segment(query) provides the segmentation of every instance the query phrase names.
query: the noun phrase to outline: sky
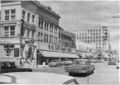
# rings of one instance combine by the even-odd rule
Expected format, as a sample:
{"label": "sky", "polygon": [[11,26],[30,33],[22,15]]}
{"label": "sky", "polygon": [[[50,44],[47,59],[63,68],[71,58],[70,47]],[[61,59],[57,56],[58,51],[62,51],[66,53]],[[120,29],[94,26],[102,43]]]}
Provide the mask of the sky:
{"label": "sky", "polygon": [[113,16],[120,16],[120,11],[119,6],[120,2],[117,0],[102,0],[104,1],[100,0],[99,1],[97,0],[89,0],[75,1],[71,0],[73,1],[65,0],[67,1],[59,0],[45,0],[43,1],[39,0],[41,4],[48,6],[50,6],[55,12],[61,16],[60,20],[59,25],[66,30],[69,30],[78,29],[83,26],[83,27],[86,26],[88,27],[92,25],[92,26],[97,25],[104,25],[108,26],[109,30],[110,30],[111,40],[111,45],[113,49],[119,49],[119,42],[120,38],[119,27],[120,29],[119,20],[120,18],[115,17],[114,19]]}

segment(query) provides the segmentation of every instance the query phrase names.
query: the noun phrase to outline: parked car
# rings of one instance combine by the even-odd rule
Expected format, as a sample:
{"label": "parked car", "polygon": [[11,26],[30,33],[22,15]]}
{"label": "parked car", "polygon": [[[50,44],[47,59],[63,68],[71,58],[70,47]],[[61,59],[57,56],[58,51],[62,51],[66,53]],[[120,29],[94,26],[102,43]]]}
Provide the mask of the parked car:
{"label": "parked car", "polygon": [[51,61],[48,65],[51,67],[58,67],[63,65],[62,61],[58,60],[55,60]]}
{"label": "parked car", "polygon": [[91,63],[101,63],[102,61],[103,60],[94,59],[90,60],[93,62]]}
{"label": "parked car", "polygon": [[73,61],[72,65],[70,65],[66,67],[65,66],[65,71],[69,73],[69,75],[77,73],[79,74],[80,73],[85,73],[90,74],[88,73],[93,73],[95,69],[95,66],[93,65],[91,65],[91,60],[87,59],[77,59]]}
{"label": "parked car", "polygon": [[71,84],[72,85],[78,84],[78,83],[75,78],[70,76],[58,74],[51,73],[39,72],[15,72],[11,73],[5,73],[0,75],[0,84],[26,84],[24,85],[29,84],[49,84],[53,85],[56,84],[56,85],[58,84],[65,85],[63,84],[67,85]]}
{"label": "parked car", "polygon": [[108,65],[116,65],[116,61],[114,60],[109,60],[108,63]]}
{"label": "parked car", "polygon": [[30,68],[18,68],[15,63],[16,62],[10,61],[0,61],[0,72],[2,73],[15,72],[23,72],[27,71],[32,72],[32,69]]}
{"label": "parked car", "polygon": [[72,63],[72,61],[70,60],[66,60],[68,61],[62,61],[62,64],[66,66],[69,65],[73,64]]}

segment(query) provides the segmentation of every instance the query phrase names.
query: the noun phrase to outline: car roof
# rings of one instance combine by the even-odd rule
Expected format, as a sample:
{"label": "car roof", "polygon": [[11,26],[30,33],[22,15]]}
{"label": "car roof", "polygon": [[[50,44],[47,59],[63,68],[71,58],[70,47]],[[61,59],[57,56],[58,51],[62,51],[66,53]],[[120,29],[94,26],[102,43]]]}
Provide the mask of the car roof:
{"label": "car roof", "polygon": [[0,76],[5,76],[3,77],[4,78],[0,77],[0,81],[1,79],[5,81],[6,79],[8,81],[10,77],[7,76],[10,76],[16,79],[17,83],[20,84],[18,83],[23,84],[32,84],[36,83],[37,85],[37,83],[46,84],[62,84],[67,81],[70,80],[75,79],[73,77],[65,75],[58,74],[52,73],[38,72],[15,72],[11,73],[5,73]]}
{"label": "car roof", "polygon": [[16,62],[14,60],[4,59],[0,59],[0,62]]}
{"label": "car roof", "polygon": [[91,61],[88,59],[76,59],[73,61]]}

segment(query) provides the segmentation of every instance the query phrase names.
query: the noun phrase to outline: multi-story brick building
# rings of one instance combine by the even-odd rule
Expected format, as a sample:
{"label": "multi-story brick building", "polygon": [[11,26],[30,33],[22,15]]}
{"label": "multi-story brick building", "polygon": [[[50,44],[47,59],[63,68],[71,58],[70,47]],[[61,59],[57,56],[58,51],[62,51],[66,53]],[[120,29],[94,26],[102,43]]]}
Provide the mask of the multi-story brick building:
{"label": "multi-story brick building", "polygon": [[[36,1],[14,1],[10,2],[6,1],[3,1],[1,5],[1,12],[0,31],[0,47],[1,51],[0,53],[0,57],[17,60],[22,62],[23,65],[23,61],[25,64],[29,63],[29,65],[34,66],[37,64],[42,64],[43,61],[47,62],[47,63],[51,61],[53,59],[57,59],[63,57],[61,58],[66,58],[66,56],[59,51],[61,51],[60,48],[60,31],[59,22],[60,16],[53,11],[49,6],[44,6],[38,2]],[[69,57],[74,58],[74,56],[71,56]]]}
{"label": "multi-story brick building", "polygon": [[[34,3],[33,2],[29,2],[27,3],[23,1],[22,2],[18,1],[9,2],[5,1],[6,2],[1,2],[1,24],[0,47],[1,50],[0,57],[12,59],[20,59],[22,63],[24,61],[29,62],[30,59],[32,63],[35,63],[36,61],[36,48],[37,50],[35,39],[35,35],[37,24],[37,19],[38,15],[37,14],[37,10]],[[28,3],[31,7],[26,6]],[[22,20],[23,18],[24,22],[23,24]],[[31,8],[33,9],[35,10],[31,10]]]}
{"label": "multi-story brick building", "polygon": [[76,52],[75,39],[75,34],[72,33],[64,30],[61,28],[60,33],[60,42],[61,50],[60,48],[61,52],[75,53]]}

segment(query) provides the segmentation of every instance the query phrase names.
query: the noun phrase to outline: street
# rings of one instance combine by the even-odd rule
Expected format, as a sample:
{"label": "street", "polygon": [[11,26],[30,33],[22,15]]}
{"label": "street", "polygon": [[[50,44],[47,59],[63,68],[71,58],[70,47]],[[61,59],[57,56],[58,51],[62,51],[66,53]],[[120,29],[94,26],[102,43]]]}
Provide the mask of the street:
{"label": "street", "polygon": [[95,68],[96,66],[95,72],[89,76],[85,77],[78,77],[76,78],[79,83],[82,84],[98,84],[107,85],[105,84],[110,85],[119,85],[119,72],[118,68],[117,70],[115,66],[111,66],[106,63],[108,62],[103,62],[105,63],[95,63]]}
{"label": "street", "polygon": [[[94,73],[88,76],[84,76],[83,78],[83,76],[79,76],[75,77],[77,81],[81,84],[95,84],[110,85],[119,85],[119,70],[115,68],[117,67],[113,65],[112,67],[112,65],[108,65],[107,62],[103,62],[101,63],[94,63],[95,65],[95,69]],[[34,71],[48,72],[52,73],[56,73],[68,75],[69,74],[65,72],[63,67],[51,67],[53,68],[49,67],[42,67],[40,68],[35,70],[34,68]]]}

